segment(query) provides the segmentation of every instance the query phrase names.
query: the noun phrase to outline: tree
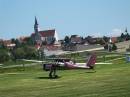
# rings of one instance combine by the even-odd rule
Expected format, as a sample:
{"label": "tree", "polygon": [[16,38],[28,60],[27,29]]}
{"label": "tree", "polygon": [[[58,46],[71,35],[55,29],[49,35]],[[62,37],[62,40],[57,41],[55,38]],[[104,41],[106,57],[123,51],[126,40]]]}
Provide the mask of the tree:
{"label": "tree", "polygon": [[64,40],[60,40],[62,46],[64,43],[66,42]]}
{"label": "tree", "polygon": [[100,39],[99,41],[97,40],[96,39],[96,44],[104,45],[106,43],[102,42],[104,41]]}
{"label": "tree", "polygon": [[65,43],[67,43],[67,45],[70,41],[70,40],[69,36],[65,36],[65,40],[64,38]]}
{"label": "tree", "polygon": [[35,53],[37,53],[37,59],[40,58],[45,58],[45,54],[43,50],[39,50]]}
{"label": "tree", "polygon": [[23,51],[25,52],[25,58],[29,59],[36,58],[37,54],[36,56],[36,49],[35,51],[34,47],[29,46],[25,45],[27,46],[23,47]]}
{"label": "tree", "polygon": [[15,43],[16,40],[14,38],[11,39],[13,44],[14,43]]}
{"label": "tree", "polygon": [[121,38],[125,38],[125,36],[122,32],[121,34]]}
{"label": "tree", "polygon": [[24,49],[19,48],[17,49],[16,49],[12,52],[13,54],[14,60],[18,59],[22,59],[25,58],[25,54],[26,55],[24,51],[22,50]]}
{"label": "tree", "polygon": [[27,37],[25,40],[28,45],[30,46],[34,45],[34,39],[31,37]]}
{"label": "tree", "polygon": [[130,37],[129,32],[128,34],[127,32],[126,37]]}
{"label": "tree", "polygon": [[104,36],[103,35],[103,40],[104,38],[105,42],[108,42],[109,41],[108,37]]}
{"label": "tree", "polygon": [[6,45],[2,44],[0,47],[0,50],[4,50],[8,51],[8,47]]}
{"label": "tree", "polygon": [[100,39],[99,42],[100,45],[104,45],[105,44],[103,40]]}
{"label": "tree", "polygon": [[7,51],[3,49],[1,50],[0,51],[0,63],[6,62],[9,61],[9,56],[8,51]]}
{"label": "tree", "polygon": [[83,41],[83,36],[81,38]]}
{"label": "tree", "polygon": [[114,43],[112,49],[113,50],[117,50],[117,47]]}

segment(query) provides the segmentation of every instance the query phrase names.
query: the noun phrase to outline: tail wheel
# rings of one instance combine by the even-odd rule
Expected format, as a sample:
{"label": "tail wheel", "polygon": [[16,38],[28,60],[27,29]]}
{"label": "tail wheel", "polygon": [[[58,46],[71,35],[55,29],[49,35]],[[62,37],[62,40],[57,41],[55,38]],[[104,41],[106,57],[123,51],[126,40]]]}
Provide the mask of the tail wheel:
{"label": "tail wheel", "polygon": [[58,78],[58,75],[55,75],[55,78]]}

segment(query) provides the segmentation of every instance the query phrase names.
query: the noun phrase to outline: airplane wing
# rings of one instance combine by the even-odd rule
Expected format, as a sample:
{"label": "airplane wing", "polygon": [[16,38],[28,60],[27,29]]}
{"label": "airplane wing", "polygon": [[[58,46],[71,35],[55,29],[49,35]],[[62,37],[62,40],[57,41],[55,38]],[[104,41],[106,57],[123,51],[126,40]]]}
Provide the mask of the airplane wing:
{"label": "airplane wing", "polygon": [[67,58],[48,58],[48,60],[52,60],[58,62],[63,62],[63,60],[67,62],[69,62],[71,60]]}
{"label": "airplane wing", "polygon": [[32,60],[20,59],[24,61],[36,62],[40,63],[44,62],[46,61],[44,61]]}

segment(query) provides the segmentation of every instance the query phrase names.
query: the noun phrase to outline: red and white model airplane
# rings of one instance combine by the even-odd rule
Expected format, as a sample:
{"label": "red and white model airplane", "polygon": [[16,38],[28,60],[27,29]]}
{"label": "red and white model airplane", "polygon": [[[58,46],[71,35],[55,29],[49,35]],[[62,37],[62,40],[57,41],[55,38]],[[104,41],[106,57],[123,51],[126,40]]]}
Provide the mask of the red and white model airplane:
{"label": "red and white model airplane", "polygon": [[[71,60],[64,58],[49,58],[49,60],[53,60],[53,62],[51,63],[43,64],[43,70],[48,71],[50,71],[49,76],[50,77],[52,77],[58,78],[58,75],[56,75],[57,69],[61,67],[63,68],[70,69],[93,69],[94,71],[94,67],[97,57],[97,55],[90,55],[89,59],[88,60],[85,64],[81,66],[81,63],[80,65],[75,63],[76,62],[73,63],[69,61]],[[61,66],[60,62],[64,63],[65,64]],[[53,72],[53,76],[52,75]]]}

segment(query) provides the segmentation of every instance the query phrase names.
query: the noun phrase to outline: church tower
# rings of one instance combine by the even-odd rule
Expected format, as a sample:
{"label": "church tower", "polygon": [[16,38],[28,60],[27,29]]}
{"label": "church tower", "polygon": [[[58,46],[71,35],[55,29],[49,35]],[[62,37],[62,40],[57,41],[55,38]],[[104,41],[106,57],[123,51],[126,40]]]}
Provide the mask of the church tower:
{"label": "church tower", "polygon": [[34,31],[36,34],[39,30],[40,32],[40,30],[37,20],[36,15],[35,17],[35,22],[34,27]]}

